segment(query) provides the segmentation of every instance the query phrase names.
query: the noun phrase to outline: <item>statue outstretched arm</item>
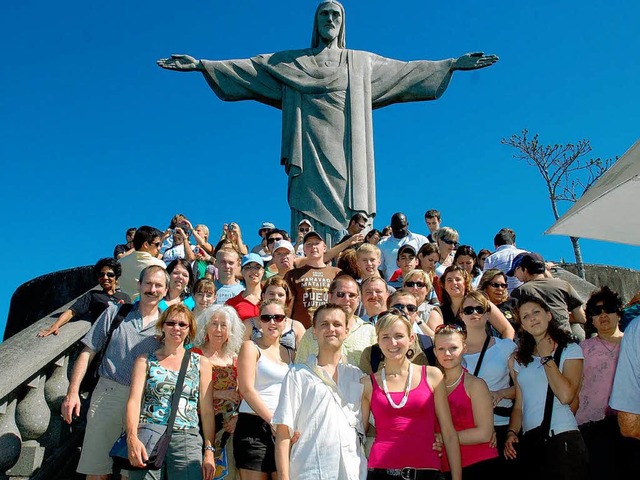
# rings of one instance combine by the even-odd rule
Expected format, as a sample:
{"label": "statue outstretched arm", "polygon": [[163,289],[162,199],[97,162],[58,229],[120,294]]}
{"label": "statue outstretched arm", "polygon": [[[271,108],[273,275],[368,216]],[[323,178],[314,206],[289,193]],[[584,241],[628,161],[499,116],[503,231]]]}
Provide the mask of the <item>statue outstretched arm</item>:
{"label": "statue outstretched arm", "polygon": [[188,55],[180,54],[172,54],[170,58],[163,58],[156,61],[157,65],[164,69],[187,72],[194,71],[205,71],[200,61]]}
{"label": "statue outstretched arm", "polygon": [[498,56],[494,55],[486,55],[482,52],[473,52],[461,56],[454,61],[451,67],[451,70],[471,70],[483,68],[491,66],[499,60]]}

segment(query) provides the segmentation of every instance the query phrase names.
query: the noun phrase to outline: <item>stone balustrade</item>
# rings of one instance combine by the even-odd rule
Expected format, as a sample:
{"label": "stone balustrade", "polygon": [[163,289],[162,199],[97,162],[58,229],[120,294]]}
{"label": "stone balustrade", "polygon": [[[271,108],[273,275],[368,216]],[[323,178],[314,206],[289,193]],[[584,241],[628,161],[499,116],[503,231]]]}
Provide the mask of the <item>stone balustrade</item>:
{"label": "stone balustrade", "polygon": [[72,301],[26,328],[0,344],[0,445],[0,479],[16,479],[33,478],[40,471],[50,458],[60,458],[60,450],[74,447],[70,441],[72,429],[61,419],[61,405],[66,394],[71,367],[81,348],[79,341],[89,329],[90,323],[86,321],[72,321],[59,330],[59,334],[37,339],[37,333],[42,329],[51,325],[59,315],[71,305]]}

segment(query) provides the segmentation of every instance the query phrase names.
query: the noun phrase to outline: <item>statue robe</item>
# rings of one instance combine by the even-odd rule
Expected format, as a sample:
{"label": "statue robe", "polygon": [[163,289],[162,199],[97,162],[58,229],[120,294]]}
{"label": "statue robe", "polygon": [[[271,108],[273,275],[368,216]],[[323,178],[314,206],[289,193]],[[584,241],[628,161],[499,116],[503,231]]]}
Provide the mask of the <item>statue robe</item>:
{"label": "statue robe", "polygon": [[451,65],[454,60],[404,62],[385,58],[368,52],[343,49],[339,66],[331,67],[318,65],[311,49],[280,52],[241,60],[214,61],[202,60],[206,80],[219,98],[226,101],[255,100],[282,110],[282,138],[281,161],[288,176],[288,199],[292,212],[292,232],[301,218],[311,218],[315,228],[326,237],[345,227],[354,213],[359,212],[370,218],[376,215],[375,176],[372,119],[372,110],[395,103],[438,99],[446,89],[452,76]]}

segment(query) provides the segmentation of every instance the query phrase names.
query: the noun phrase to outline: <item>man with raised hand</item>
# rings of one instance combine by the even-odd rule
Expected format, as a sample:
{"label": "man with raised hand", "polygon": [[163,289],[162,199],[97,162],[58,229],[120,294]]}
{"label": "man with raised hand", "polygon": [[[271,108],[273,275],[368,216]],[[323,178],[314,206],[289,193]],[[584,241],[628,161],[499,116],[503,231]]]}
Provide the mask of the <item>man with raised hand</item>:
{"label": "man with raised hand", "polygon": [[[312,327],[318,346],[318,355],[310,355],[302,364],[294,365],[285,378],[281,390],[279,402],[272,421],[276,431],[276,462],[279,479],[316,480],[324,479],[365,480],[367,473],[367,462],[361,444],[364,432],[360,409],[363,388],[359,381],[363,374],[357,367],[342,362],[343,345],[348,336],[347,315],[339,305],[329,303],[318,308],[314,314]],[[291,438],[297,433],[299,437],[292,447]]]}

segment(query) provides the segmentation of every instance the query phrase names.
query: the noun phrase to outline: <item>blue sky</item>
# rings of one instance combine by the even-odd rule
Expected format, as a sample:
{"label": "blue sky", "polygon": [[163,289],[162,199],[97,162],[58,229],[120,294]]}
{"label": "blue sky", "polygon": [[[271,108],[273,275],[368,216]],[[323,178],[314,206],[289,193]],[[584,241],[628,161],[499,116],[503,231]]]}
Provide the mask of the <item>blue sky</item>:
{"label": "blue sky", "polygon": [[[198,58],[229,59],[309,46],[315,1],[244,2],[189,1],[178,4],[164,0],[153,2],[38,2],[27,0],[4,4],[0,18],[0,41],[5,47],[0,74],[0,132],[2,216],[6,221],[4,273],[0,277],[0,326],[2,332],[12,293],[19,285],[39,275],[95,261],[110,254],[128,227],[149,224],[165,229],[173,213],[184,212],[195,223],[206,223],[216,236],[223,222],[238,221],[248,244],[256,244],[259,224],[267,220],[287,228],[286,176],[279,163],[280,111],[254,102],[226,103],[218,100],[200,75],[162,71],[154,61],[172,53],[188,53]],[[519,246],[538,251],[551,260],[573,259],[569,239],[542,234],[554,222],[542,181],[535,169],[511,159],[512,150],[499,140],[527,128],[549,144],[591,140],[594,158],[621,155],[640,137],[640,101],[637,94],[640,42],[637,35],[638,3],[618,0],[510,2],[461,0],[456,2],[409,0],[399,3],[346,0],[347,46],[402,60],[451,58],[472,50],[498,54],[501,61],[488,70],[456,73],[447,92],[439,101],[391,106],[374,112],[378,213],[374,226],[382,228],[396,210],[406,212],[413,231],[426,232],[422,216],[428,207],[442,210],[444,224],[458,229],[463,243],[490,249],[494,233],[505,225],[517,230]],[[640,263],[636,247],[582,240],[584,261],[638,268]]]}

